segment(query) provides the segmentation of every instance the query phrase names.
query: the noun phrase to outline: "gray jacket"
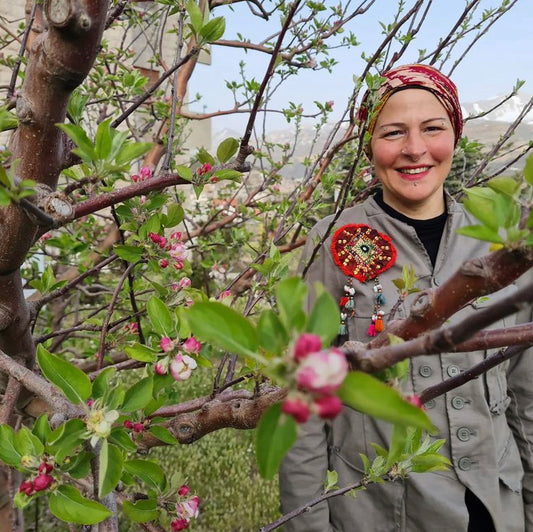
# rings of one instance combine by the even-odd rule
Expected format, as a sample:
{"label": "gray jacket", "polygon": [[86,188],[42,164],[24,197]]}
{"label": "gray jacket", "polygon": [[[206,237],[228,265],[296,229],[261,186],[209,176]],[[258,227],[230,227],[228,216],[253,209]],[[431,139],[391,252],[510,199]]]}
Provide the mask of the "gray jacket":
{"label": "gray jacket", "polygon": [[[484,503],[492,516],[497,532],[533,532],[533,359],[530,351],[498,366],[484,375],[428,403],[428,414],[439,431],[437,437],[447,440],[442,452],[451,460],[452,467],[446,471],[413,474],[406,480],[370,486],[354,498],[348,495],[331,498],[287,524],[284,530],[303,532],[353,531],[376,532],[406,531],[410,532],[467,531],[468,515],[464,500],[466,486]],[[339,477],[338,485],[342,487],[360,480],[363,470],[359,452],[374,457],[372,441],[387,448],[392,427],[388,423],[374,420],[346,406],[342,412],[332,423],[313,419],[301,427],[299,439],[284,460],[280,469],[281,502],[283,514],[304,504],[322,493],[327,470],[337,470]],[[350,223],[366,224],[390,236],[398,254],[394,266],[379,277],[387,302],[384,308],[386,317],[398,294],[391,280],[401,278],[402,265],[412,266],[419,278],[417,286],[422,289],[438,286],[451,276],[465,260],[488,253],[488,244],[456,234],[456,228],[476,222],[458,203],[447,197],[448,217],[434,269],[414,229],[384,213],[371,197],[362,204],[344,211],[334,227]],[[465,370],[484,359],[488,353],[479,351],[416,357],[410,361],[409,377],[403,385],[405,394],[417,393]],[[305,278],[310,286],[320,280],[338,301],[342,296],[346,277],[332,261],[329,236]],[[368,341],[366,334],[373,310],[373,283],[362,284],[354,280],[357,315],[349,321],[350,340]],[[313,227],[302,257],[302,264],[306,262],[316,244],[318,237],[324,234],[331,220],[326,218]],[[469,305],[450,320],[453,324],[517,287],[512,285],[482,303]],[[494,324],[495,329],[516,323],[531,321],[531,309],[527,309],[522,316],[512,316]],[[396,317],[408,316],[409,300],[399,308]],[[531,279],[531,269],[519,282]]]}

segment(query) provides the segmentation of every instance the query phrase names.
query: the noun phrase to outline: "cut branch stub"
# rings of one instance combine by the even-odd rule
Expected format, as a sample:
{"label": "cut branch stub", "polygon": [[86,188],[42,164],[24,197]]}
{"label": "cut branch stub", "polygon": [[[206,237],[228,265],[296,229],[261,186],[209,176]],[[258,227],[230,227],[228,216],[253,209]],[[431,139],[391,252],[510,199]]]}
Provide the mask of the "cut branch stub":
{"label": "cut branch stub", "polygon": [[58,28],[65,27],[70,21],[72,17],[74,9],[73,2],[70,0],[49,0],[46,4],[46,16],[51,24]]}

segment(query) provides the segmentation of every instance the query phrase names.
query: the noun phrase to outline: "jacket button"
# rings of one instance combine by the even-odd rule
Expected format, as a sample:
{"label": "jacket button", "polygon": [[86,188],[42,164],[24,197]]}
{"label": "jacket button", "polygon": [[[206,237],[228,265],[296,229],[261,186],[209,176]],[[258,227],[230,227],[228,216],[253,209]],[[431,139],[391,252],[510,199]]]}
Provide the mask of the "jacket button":
{"label": "jacket button", "polygon": [[463,457],[459,459],[458,464],[459,468],[464,471],[466,471],[470,470],[472,466],[472,462],[471,458],[467,457]]}
{"label": "jacket button", "polygon": [[471,432],[468,428],[464,427],[462,427],[457,430],[457,436],[459,440],[464,442],[468,441],[471,437]]}
{"label": "jacket button", "polygon": [[436,405],[436,401],[433,399],[432,399],[428,401],[423,405],[428,409],[431,409],[435,407]]}
{"label": "jacket button", "polygon": [[447,372],[450,377],[453,377],[459,375],[461,371],[460,370],[458,366],[454,365],[450,365],[447,369]]}
{"label": "jacket button", "polygon": [[465,401],[463,397],[459,396],[456,396],[452,398],[451,403],[453,408],[458,409],[458,410],[463,408],[465,405]]}
{"label": "jacket button", "polygon": [[424,365],[419,368],[419,374],[423,377],[429,377],[432,375],[432,371],[431,367],[427,365]]}

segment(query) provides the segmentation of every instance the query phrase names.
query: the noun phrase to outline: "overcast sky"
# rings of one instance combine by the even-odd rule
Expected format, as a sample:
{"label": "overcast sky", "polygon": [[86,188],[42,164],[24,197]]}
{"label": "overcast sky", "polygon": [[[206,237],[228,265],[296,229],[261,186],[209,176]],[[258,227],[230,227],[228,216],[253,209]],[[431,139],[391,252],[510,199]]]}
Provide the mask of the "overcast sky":
{"label": "overcast sky", "polygon": [[[528,95],[533,94],[533,0],[518,0],[517,4],[492,27],[488,34],[481,39],[457,68],[452,76],[459,89],[461,101],[466,103],[490,98],[509,92],[517,78],[527,81],[521,92]],[[388,23],[393,15],[393,8],[399,0],[378,0],[373,8],[365,15],[357,17],[349,29],[355,33],[361,45],[348,51],[334,53],[339,63],[331,74],[324,72],[304,72],[285,86],[278,96],[278,101],[302,103],[305,111],[314,111],[313,100],[334,100],[339,109],[351,94],[353,75],[361,72],[363,63],[360,57],[362,51],[374,52],[373,44],[381,41],[382,37],[379,21]],[[252,52],[244,55],[226,47],[213,47],[211,66],[198,66],[191,89],[204,95],[203,104],[208,111],[231,107],[232,101],[224,81],[238,79],[238,64],[241,59],[247,63],[247,67],[259,82],[267,66],[268,56]],[[412,51],[404,57],[404,62],[416,61],[420,48],[433,49],[439,38],[446,34],[465,5],[465,0],[434,0],[427,22],[411,47]],[[227,27],[224,38],[231,39],[239,32],[251,38],[255,35],[266,36],[278,26],[276,15],[270,24],[248,16],[245,10],[236,7],[234,13],[227,12]],[[213,130],[229,127],[241,129],[246,117],[227,118],[213,120]],[[498,0],[484,0],[481,6],[488,8],[499,4]],[[443,68],[446,73],[451,66],[450,62]],[[405,3],[409,6],[414,2],[409,0]],[[196,106],[196,110],[202,110],[202,106]]]}

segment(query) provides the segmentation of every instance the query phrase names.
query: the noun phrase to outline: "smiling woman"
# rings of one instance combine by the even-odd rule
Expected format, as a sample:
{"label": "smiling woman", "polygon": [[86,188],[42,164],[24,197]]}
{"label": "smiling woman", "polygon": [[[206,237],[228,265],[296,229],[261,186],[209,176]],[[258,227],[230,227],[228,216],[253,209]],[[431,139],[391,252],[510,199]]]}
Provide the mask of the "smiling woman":
{"label": "smiling woman", "polygon": [[[456,230],[474,222],[473,217],[444,191],[443,185],[450,170],[455,147],[462,133],[462,116],[455,85],[439,71],[427,65],[405,65],[382,74],[383,81],[378,90],[365,96],[358,116],[362,127],[368,130],[371,138],[365,148],[382,189],[363,203],[320,221],[310,232],[301,262],[305,268],[313,255],[317,257],[308,267],[306,278],[312,292],[317,280],[339,301],[341,319],[337,344],[348,340],[363,342],[379,333],[392,317],[403,318],[410,312],[411,299],[395,302],[395,281],[402,278],[402,267],[413,269],[419,290],[434,288],[445,282],[465,260],[488,254],[489,243],[461,236]],[[532,479],[533,399],[528,391],[533,377],[533,357],[523,354],[510,363],[502,364],[489,373],[425,404],[429,415],[445,443],[440,452],[449,460],[450,469],[429,472],[382,485],[369,485],[356,498],[332,497],[286,524],[286,532],[396,531],[519,532],[533,529]],[[280,468],[281,509],[286,513],[321,495],[328,470],[336,470],[340,487],[351,485],[364,479],[364,466],[359,454],[374,456],[373,443],[387,449],[391,442],[391,426],[345,406],[333,422],[315,418],[302,425],[298,441],[289,452]],[[402,393],[415,404],[422,391],[484,360],[488,351],[413,357],[400,385]],[[476,314],[476,305],[472,304],[450,319],[451,325]],[[493,325],[500,328],[514,324],[515,317]],[[314,248],[317,242],[322,243],[317,255]]]}

